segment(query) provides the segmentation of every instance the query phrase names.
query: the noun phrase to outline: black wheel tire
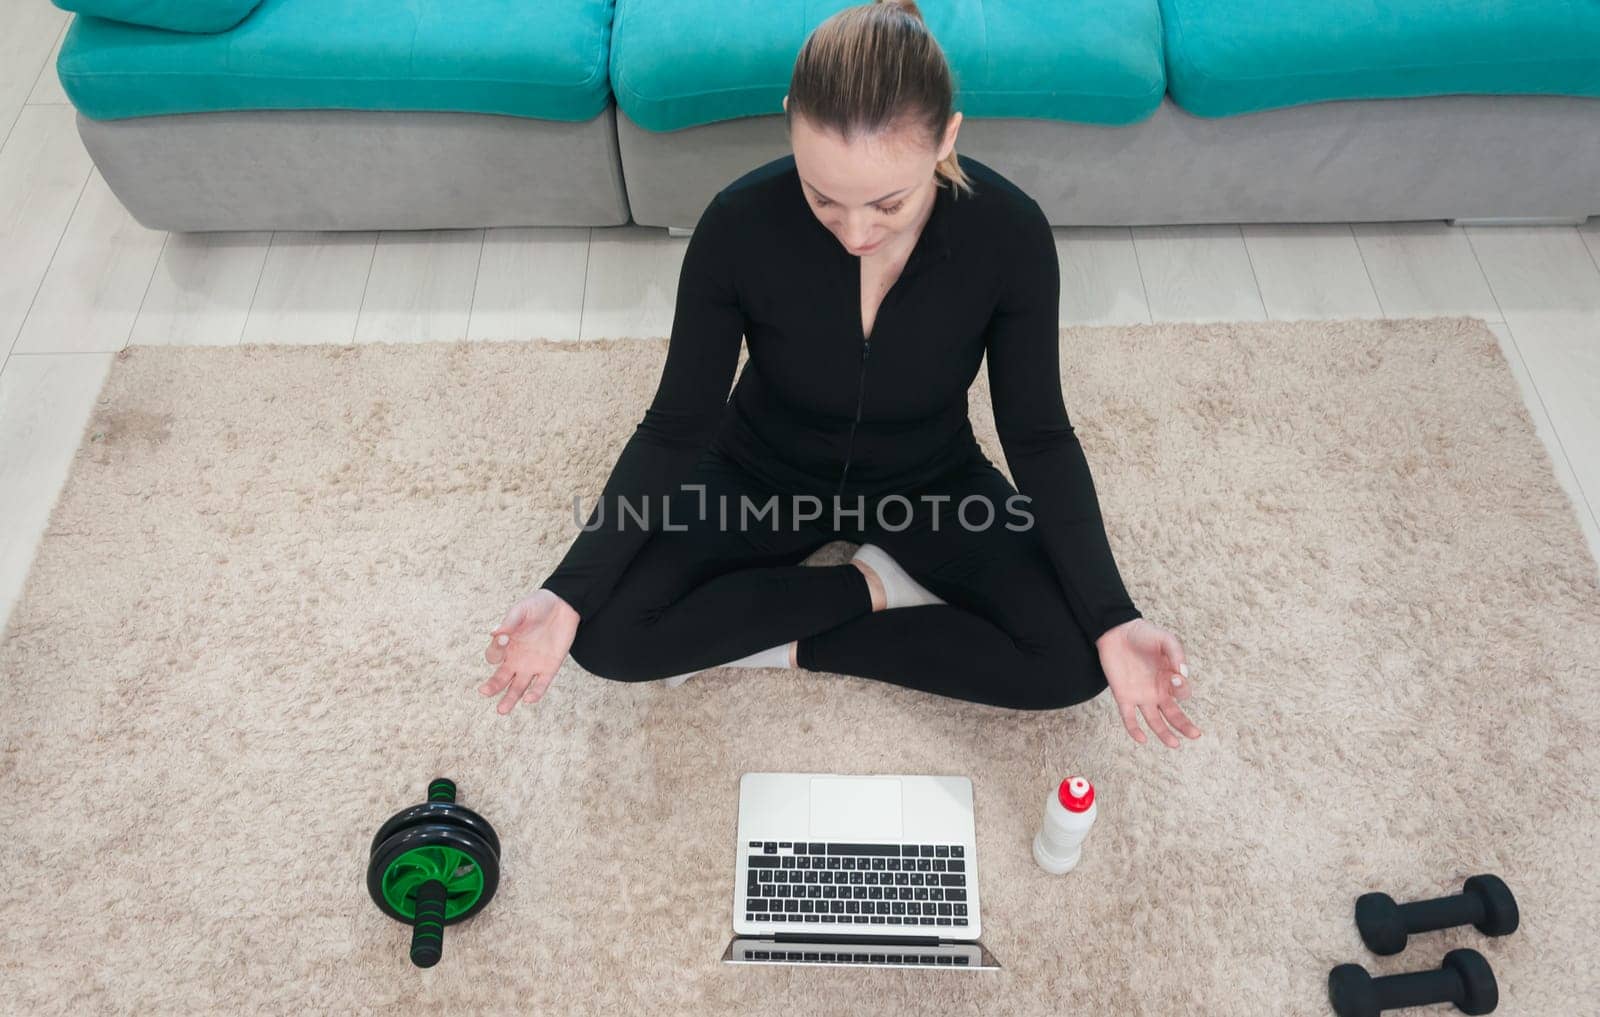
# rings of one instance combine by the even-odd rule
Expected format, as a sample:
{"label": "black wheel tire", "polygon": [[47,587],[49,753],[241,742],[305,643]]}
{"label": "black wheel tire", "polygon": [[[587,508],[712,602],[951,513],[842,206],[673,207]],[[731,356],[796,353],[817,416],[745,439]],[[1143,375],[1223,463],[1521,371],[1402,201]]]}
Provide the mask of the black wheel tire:
{"label": "black wheel tire", "polygon": [[446,918],[442,924],[449,925],[470,918],[487,906],[497,890],[500,870],[498,855],[484,839],[471,830],[461,826],[436,824],[405,827],[389,837],[372,852],[367,873],[367,884],[370,896],[382,912],[401,923],[410,924],[411,919],[391,906],[383,894],[383,879],[391,864],[406,852],[420,848],[442,846],[453,848],[467,854],[483,873],[483,888],[477,900],[466,910],[452,918]]}
{"label": "black wheel tire", "polygon": [[369,858],[376,854],[381,844],[400,831],[414,826],[431,825],[448,825],[460,827],[475,834],[489,846],[498,862],[501,846],[495,831],[487,821],[467,807],[453,802],[431,801],[410,807],[394,815],[382,825],[373,838],[369,851]]}

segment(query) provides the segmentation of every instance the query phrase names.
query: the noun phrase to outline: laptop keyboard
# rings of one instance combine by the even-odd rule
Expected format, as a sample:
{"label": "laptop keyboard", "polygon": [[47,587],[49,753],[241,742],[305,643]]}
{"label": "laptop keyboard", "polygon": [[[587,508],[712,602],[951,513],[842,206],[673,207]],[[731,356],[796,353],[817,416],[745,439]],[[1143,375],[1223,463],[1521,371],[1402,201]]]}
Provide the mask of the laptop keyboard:
{"label": "laptop keyboard", "polygon": [[883,925],[920,928],[968,927],[967,868],[963,846],[948,844],[886,844],[749,841],[745,920],[831,924],[836,926]]}

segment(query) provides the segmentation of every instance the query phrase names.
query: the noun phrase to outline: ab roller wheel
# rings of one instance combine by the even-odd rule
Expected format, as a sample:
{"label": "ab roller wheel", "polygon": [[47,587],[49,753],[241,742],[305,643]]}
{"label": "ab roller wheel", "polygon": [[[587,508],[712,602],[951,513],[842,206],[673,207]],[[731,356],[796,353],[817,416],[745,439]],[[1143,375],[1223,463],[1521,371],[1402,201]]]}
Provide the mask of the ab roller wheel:
{"label": "ab roller wheel", "polygon": [[440,778],[429,784],[428,801],[394,814],[376,833],[370,851],[366,884],[374,901],[385,914],[413,927],[410,956],[415,966],[427,968],[437,963],[441,957],[443,927],[471,917],[490,902],[498,885],[500,844],[488,821],[455,801],[456,787],[451,780]]}

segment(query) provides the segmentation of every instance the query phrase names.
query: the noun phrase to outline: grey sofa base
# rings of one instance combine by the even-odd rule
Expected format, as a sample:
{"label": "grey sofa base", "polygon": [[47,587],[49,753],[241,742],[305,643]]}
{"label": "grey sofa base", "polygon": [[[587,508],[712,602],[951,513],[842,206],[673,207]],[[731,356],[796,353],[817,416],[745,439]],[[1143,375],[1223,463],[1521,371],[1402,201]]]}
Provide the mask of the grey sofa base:
{"label": "grey sofa base", "polygon": [[[202,113],[103,121],[76,119],[84,143],[111,189],[142,225],[166,230],[363,229],[643,225],[691,228],[714,192],[741,173],[789,151],[781,115],[744,118],[670,132],[646,132],[613,105],[590,122],[576,123],[479,114],[327,110]],[[1013,118],[965,120],[957,147],[995,167],[1036,198],[1055,225],[1145,225],[1252,222],[1327,222],[1443,219],[1466,222],[1576,222],[1600,211],[1600,99],[1554,96],[1462,96],[1321,103],[1218,119],[1194,118],[1167,99],[1147,121],[1118,127]]]}
{"label": "grey sofa base", "polygon": [[174,231],[409,229],[506,226],[606,226],[629,222],[615,135],[615,105],[587,123],[461,113],[334,110],[217,112],[98,121],[77,115],[79,135],[112,191],[141,225]]}
{"label": "grey sofa base", "polygon": [[[1151,117],[1137,124],[1113,127],[1034,119],[964,119],[956,147],[995,168],[1036,198],[1054,225],[1148,225],[1257,222],[1328,222],[1417,220],[1575,222],[1600,212],[1600,98],[1453,95],[1405,99],[1326,102],[1217,119],[1193,117],[1166,99]],[[714,192],[746,170],[790,151],[781,115],[746,118],[668,132],[648,132],[619,112],[618,131],[624,178],[635,223],[692,228]]]}

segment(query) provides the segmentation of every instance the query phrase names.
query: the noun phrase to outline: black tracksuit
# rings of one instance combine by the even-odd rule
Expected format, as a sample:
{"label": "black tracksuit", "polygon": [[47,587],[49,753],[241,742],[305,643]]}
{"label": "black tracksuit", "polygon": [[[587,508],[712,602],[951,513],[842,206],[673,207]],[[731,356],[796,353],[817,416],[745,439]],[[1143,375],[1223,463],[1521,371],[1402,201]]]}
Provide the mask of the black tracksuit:
{"label": "black tracksuit", "polygon": [[[1063,404],[1058,361],[1059,265],[1049,224],[1036,202],[990,167],[961,156],[976,193],[957,195],[943,182],[912,252],[864,337],[860,309],[860,263],[814,215],[790,155],[746,173],[713,197],[690,240],[680,273],[670,342],[659,388],[620,456],[584,529],[543,585],[575,607],[581,619],[571,656],[595,674],[631,681],[656,679],[722,663],[798,638],[801,667],[875,679],[978,702],[1029,709],[1069,706],[1106,688],[1093,639],[1140,614],[1124,589],[1107,540],[1090,471]],[[866,580],[854,566],[799,566],[812,551],[834,539],[877,544],[946,603],[871,612]],[[1016,489],[982,453],[967,418],[967,392],[986,353],[997,431]],[[742,336],[750,354],[730,397]],[[774,495],[776,516],[753,514]],[[753,513],[739,525],[741,494]]]}

